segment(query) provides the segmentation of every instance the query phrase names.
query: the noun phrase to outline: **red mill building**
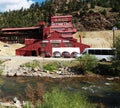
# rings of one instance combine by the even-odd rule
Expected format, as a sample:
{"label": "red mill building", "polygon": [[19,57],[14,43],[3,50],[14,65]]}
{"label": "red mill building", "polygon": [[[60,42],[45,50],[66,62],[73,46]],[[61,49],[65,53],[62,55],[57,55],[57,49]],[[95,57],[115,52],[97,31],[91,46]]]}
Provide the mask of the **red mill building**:
{"label": "red mill building", "polygon": [[77,42],[77,40],[73,38],[73,34],[76,33],[76,29],[73,27],[72,22],[72,17],[71,15],[67,15],[65,16],[55,16],[51,17],[51,21],[50,26],[45,26],[45,24],[44,22],[40,22],[39,26],[32,27],[16,28],[4,28],[0,30],[1,32],[0,40],[1,39],[2,41],[2,39],[12,43],[15,42],[20,42],[20,43],[24,42],[25,46],[16,50],[16,55],[27,56],[38,56],[45,55],[54,56],[55,52],[59,52],[62,55],[63,52],[68,52],[71,54],[73,54],[73,52],[77,52],[78,53],[82,52],[85,48],[89,47],[91,47],[80,42]]}

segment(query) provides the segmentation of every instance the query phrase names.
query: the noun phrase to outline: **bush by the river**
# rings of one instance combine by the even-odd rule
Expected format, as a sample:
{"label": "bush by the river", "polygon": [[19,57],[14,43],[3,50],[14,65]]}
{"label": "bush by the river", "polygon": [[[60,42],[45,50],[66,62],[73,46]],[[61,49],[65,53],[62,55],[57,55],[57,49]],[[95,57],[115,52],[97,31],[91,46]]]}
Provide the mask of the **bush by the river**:
{"label": "bush by the river", "polygon": [[116,67],[115,65],[114,67],[114,63],[98,63],[97,67],[93,70],[93,73],[100,74],[100,75],[113,76],[119,76],[119,72]]}
{"label": "bush by the river", "polygon": [[22,65],[21,66],[21,67],[25,67],[33,69],[38,66],[40,65],[39,61],[35,60],[34,61],[26,63]]}
{"label": "bush by the river", "polygon": [[[43,98],[43,102],[41,103],[37,102],[39,103],[35,104],[35,108],[94,108],[94,105],[89,102],[86,96],[80,93],[76,92],[73,93],[69,91],[69,92],[62,91],[58,89],[54,88],[53,90],[48,92],[44,94]],[[29,104],[24,108],[31,108],[31,105]]]}
{"label": "bush by the river", "polygon": [[112,66],[113,67],[116,74],[117,75],[119,75],[120,77],[120,35],[118,36],[117,36],[115,44],[116,52],[115,51],[115,56]]}
{"label": "bush by the river", "polygon": [[82,57],[77,58],[77,61],[79,61],[78,65],[76,66],[79,70],[78,74],[79,73],[85,74],[87,71],[91,71],[97,66],[98,62],[96,58],[94,57],[96,56],[92,56],[88,54],[87,54]]}
{"label": "bush by the river", "polygon": [[48,62],[43,64],[43,69],[46,70],[50,71],[57,70],[58,70],[59,67],[57,62],[53,61],[55,62]]}
{"label": "bush by the river", "polygon": [[95,73],[98,74],[110,76],[120,76],[120,36],[117,36],[115,44],[116,51],[114,52],[115,54],[114,59],[113,57],[112,63],[99,63],[98,65],[94,70]]}

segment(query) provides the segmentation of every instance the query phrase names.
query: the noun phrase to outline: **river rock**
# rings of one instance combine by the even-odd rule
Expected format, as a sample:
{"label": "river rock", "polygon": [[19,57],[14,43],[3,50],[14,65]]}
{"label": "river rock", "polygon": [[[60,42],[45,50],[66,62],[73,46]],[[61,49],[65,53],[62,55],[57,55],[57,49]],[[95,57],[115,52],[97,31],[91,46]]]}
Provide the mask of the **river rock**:
{"label": "river rock", "polygon": [[19,71],[17,71],[16,74],[16,76],[22,76],[22,73]]}
{"label": "river rock", "polygon": [[7,76],[11,76],[11,77],[16,75],[17,70],[16,72],[16,70],[12,70],[8,72]]}
{"label": "river rock", "polygon": [[11,107],[11,108],[16,106],[8,102],[0,102],[0,108],[2,108],[6,107],[4,108],[9,107],[7,108]]}
{"label": "river rock", "polygon": [[17,108],[22,108],[21,102],[17,99],[17,98],[16,96],[13,100],[14,104]]}
{"label": "river rock", "polygon": [[109,86],[110,84],[111,83],[107,83],[106,81],[105,85]]}
{"label": "river rock", "polygon": [[112,78],[105,78],[108,80],[114,80],[113,76]]}

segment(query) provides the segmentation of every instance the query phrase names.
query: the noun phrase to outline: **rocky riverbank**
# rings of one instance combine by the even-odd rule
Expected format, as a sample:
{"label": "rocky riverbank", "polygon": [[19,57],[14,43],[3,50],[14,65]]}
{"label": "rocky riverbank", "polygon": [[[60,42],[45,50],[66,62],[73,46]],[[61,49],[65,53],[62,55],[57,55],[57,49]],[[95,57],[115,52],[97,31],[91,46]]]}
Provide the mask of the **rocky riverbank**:
{"label": "rocky riverbank", "polygon": [[[58,70],[50,71],[43,69],[42,68],[43,63],[45,63],[51,61],[56,61],[61,63],[65,61],[70,62],[76,59],[72,58],[48,58],[32,57],[24,57],[12,56],[8,56],[6,57],[0,57],[0,59],[3,63],[1,65],[1,70],[3,71],[2,74],[3,76],[7,76],[11,77],[16,76],[20,77],[21,76],[27,76],[34,77],[32,76],[39,77],[49,77],[54,78],[69,77],[76,77],[79,75],[75,75],[75,73],[67,67],[63,66],[57,69]],[[25,63],[35,62],[33,61],[37,61],[39,62],[39,66],[37,66],[33,68],[24,66]]]}
{"label": "rocky riverbank", "polygon": [[41,68],[37,67],[33,69],[24,67],[19,67],[19,68],[6,71],[4,71],[2,75],[5,76],[12,77],[16,76],[17,77],[25,76],[34,77],[48,77],[55,78],[59,78],[63,77],[61,78],[66,77],[76,77],[79,75],[75,75],[73,72],[69,71],[68,70],[66,66],[66,68],[62,68],[58,70],[60,71],[52,71],[52,72],[45,70],[41,71]]}

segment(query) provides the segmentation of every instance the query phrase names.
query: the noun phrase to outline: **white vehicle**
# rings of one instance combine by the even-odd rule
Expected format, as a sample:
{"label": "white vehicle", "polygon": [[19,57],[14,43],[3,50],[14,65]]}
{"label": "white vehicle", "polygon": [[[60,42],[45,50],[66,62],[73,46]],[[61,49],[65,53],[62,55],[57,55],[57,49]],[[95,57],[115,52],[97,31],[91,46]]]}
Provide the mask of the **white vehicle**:
{"label": "white vehicle", "polygon": [[114,56],[115,48],[87,48],[82,52],[81,56],[85,55],[86,54],[94,55],[98,60],[99,61],[112,61],[112,60]]}

